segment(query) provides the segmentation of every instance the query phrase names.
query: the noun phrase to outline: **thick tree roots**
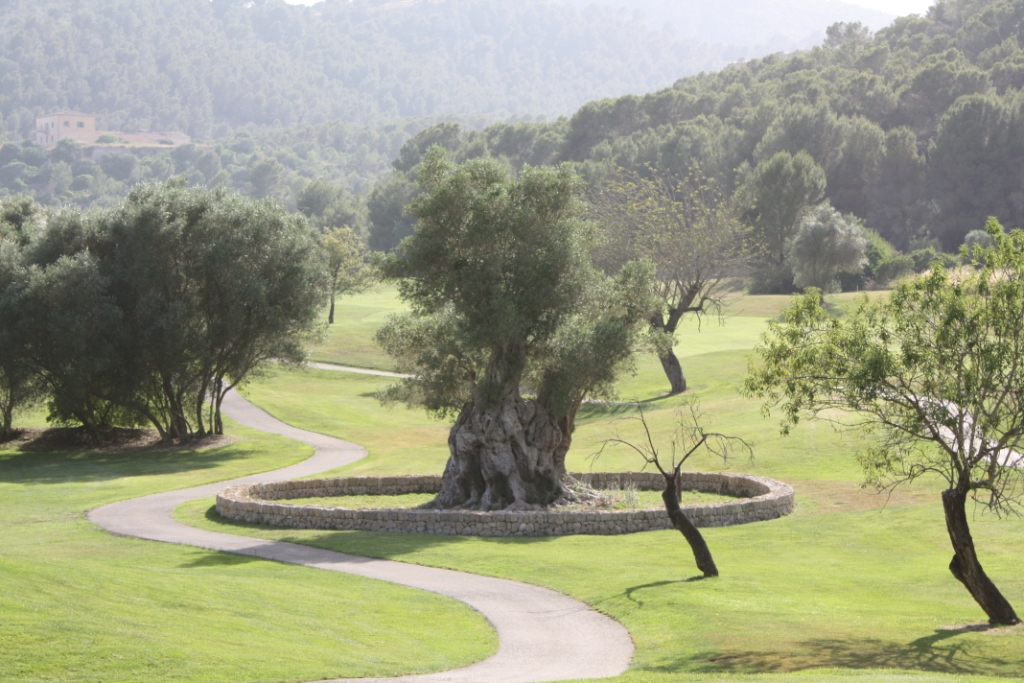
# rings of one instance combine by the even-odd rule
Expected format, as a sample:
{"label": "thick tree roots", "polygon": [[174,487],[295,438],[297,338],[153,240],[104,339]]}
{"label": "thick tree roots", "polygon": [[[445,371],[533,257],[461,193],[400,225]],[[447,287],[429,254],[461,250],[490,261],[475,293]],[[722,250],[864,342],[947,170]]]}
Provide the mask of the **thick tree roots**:
{"label": "thick tree roots", "polygon": [[506,395],[498,405],[491,408],[481,408],[470,402],[464,407],[450,433],[449,439],[450,455],[443,477],[442,490],[430,506],[443,509],[516,510],[538,509],[565,499],[568,492],[563,484],[565,454],[568,449],[570,438],[543,407],[535,401],[515,395]]}

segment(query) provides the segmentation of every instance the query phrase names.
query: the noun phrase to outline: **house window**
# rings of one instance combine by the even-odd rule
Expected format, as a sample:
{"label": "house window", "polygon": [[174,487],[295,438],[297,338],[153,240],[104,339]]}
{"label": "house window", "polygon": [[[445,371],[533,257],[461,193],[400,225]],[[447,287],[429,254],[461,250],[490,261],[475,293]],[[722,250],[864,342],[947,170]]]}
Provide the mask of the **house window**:
{"label": "house window", "polygon": [[85,128],[85,122],[81,121],[77,123],[77,127],[81,129],[84,128]]}
{"label": "house window", "polygon": [[70,122],[68,121],[64,121],[64,127],[70,127]]}

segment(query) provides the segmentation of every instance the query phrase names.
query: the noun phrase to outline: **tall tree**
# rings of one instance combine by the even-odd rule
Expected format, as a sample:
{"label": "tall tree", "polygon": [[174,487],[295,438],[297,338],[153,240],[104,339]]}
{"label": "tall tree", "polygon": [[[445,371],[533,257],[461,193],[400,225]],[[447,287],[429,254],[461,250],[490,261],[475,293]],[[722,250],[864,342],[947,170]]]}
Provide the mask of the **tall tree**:
{"label": "tall tree", "polygon": [[753,170],[740,189],[740,201],[744,208],[742,217],[748,227],[747,240],[755,266],[755,272],[751,290],[756,293],[783,293],[792,291],[793,274],[786,260],[787,249],[804,213],[823,198],[826,185],[825,172],[805,151],[793,155],[783,151],[760,163]]}
{"label": "tall tree", "polygon": [[[430,149],[418,175],[422,193],[410,207],[418,222],[416,232],[381,263],[384,276],[397,281],[400,294],[411,306],[412,314],[393,319],[378,334],[379,343],[414,377],[393,388],[388,396],[422,403],[435,413],[458,415],[449,437],[450,455],[435,506],[483,509],[523,509],[550,504],[571,494],[564,485],[566,452],[570,446],[576,412],[586,395],[609,385],[630,357],[650,311],[648,272],[631,264],[615,280],[601,276],[590,263],[587,246],[588,229],[581,219],[580,182],[568,165],[553,169],[525,168],[518,178],[496,160],[476,160],[457,167],[447,162],[440,147]],[[535,398],[522,396],[523,383],[535,389]]]}
{"label": "tall tree", "polygon": [[162,185],[138,185],[123,203],[107,211],[85,214],[68,209],[51,215],[24,250],[29,273],[22,300],[27,311],[18,325],[34,367],[50,399],[51,415],[57,421],[78,421],[96,435],[102,427],[151,423],[165,439],[183,441],[223,429],[219,409],[225,392],[273,360],[302,360],[304,343],[315,331],[327,288],[322,248],[307,221],[270,203],[248,200],[222,190],[188,189],[180,178]]}
{"label": "tall tree", "polygon": [[674,351],[678,326],[687,314],[702,316],[721,312],[724,278],[736,274],[742,259],[742,235],[740,225],[731,206],[714,182],[693,178],[681,180],[649,168],[646,176],[624,172],[592,195],[593,212],[605,227],[606,241],[597,254],[599,263],[613,273],[630,260],[648,260],[655,265],[655,293],[660,304],[649,320],[658,355],[674,396],[687,390],[686,376]]}
{"label": "tall tree", "polygon": [[37,397],[39,388],[29,359],[24,332],[20,324],[23,317],[31,314],[24,302],[24,293],[29,274],[23,251],[35,227],[33,224],[41,218],[40,207],[27,198],[18,197],[0,200],[0,443],[13,435],[13,413]]}
{"label": "tall tree", "polygon": [[995,624],[1016,624],[1021,620],[983,569],[970,530],[966,504],[970,498],[998,513],[1020,512],[1024,487],[1024,393],[1024,317],[1024,231],[1004,235],[993,221],[988,230],[997,246],[974,252],[982,258],[970,273],[949,274],[937,266],[927,277],[901,282],[887,300],[864,301],[852,315],[836,319],[822,309],[819,292],[811,291],[786,311],[784,323],[772,323],[745,385],[746,394],[765,399],[765,409],[780,408],[785,432],[807,414],[829,414],[834,421],[866,431],[874,443],[860,455],[869,482],[884,489],[925,476],[939,476],[947,486],[941,496],[947,530],[954,554],[948,567]]}
{"label": "tall tree", "polygon": [[362,292],[372,283],[372,272],[366,261],[366,250],[358,236],[348,227],[340,227],[326,229],[322,238],[327,257],[327,264],[330,281],[330,304],[327,324],[335,324],[335,297]]}

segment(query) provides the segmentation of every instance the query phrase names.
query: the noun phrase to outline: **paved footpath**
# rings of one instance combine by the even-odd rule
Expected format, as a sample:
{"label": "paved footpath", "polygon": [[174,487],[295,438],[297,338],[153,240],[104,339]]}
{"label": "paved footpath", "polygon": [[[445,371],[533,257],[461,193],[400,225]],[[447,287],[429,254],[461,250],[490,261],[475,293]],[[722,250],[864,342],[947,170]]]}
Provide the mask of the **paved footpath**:
{"label": "paved footpath", "polygon": [[173,509],[189,500],[212,496],[228,485],[275,481],[313,475],[364,458],[367,451],[358,445],[293,427],[277,420],[232,392],[224,399],[223,412],[240,424],[300,441],[316,448],[315,455],[302,463],[272,472],[120,502],[98,508],[88,513],[89,520],[113,534],[198,547],[362,576],[434,592],[463,602],[484,615],[498,632],[499,650],[493,657],[464,668],[441,673],[386,679],[357,679],[366,683],[371,681],[413,683],[518,683],[612,677],[626,671],[633,655],[633,644],[624,626],[575,600],[554,591],[512,581],[391,561],[378,560],[293,544],[201,530],[173,520]]}

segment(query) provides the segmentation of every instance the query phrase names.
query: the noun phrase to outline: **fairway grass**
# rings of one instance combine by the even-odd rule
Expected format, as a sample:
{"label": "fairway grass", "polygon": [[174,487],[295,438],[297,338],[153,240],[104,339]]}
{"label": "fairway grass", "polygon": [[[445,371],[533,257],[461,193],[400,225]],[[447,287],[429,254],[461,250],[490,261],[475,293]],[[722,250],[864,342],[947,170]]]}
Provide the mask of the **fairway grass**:
{"label": "fairway grass", "polygon": [[[130,452],[28,452],[0,445],[0,679],[5,683],[54,682],[179,681],[198,682],[293,681],[442,670],[483,659],[496,649],[496,638],[483,618],[460,603],[427,593],[348,575],[314,570],[190,548],[111,536],[88,522],[84,513],[95,506],[150,493],[186,487],[282,467],[310,457],[310,447],[229,424],[229,432],[243,439],[231,445],[207,450],[149,450]],[[438,619],[455,630],[449,632],[435,628]]]}
{"label": "fairway grass", "polygon": [[[712,320],[680,333],[678,352],[709,429],[742,437],[753,445],[753,459],[740,452],[729,462],[702,455],[687,463],[687,469],[741,471],[781,479],[797,490],[797,512],[780,520],[704,531],[722,577],[701,581],[687,546],[677,532],[661,531],[610,537],[584,536],[506,539],[286,530],[228,522],[217,515],[209,498],[178,507],[176,518],[199,527],[525,581],[575,596],[626,625],[637,647],[633,666],[613,683],[961,683],[1024,681],[1024,628],[972,631],[984,615],[946,569],[950,556],[936,481],[923,481],[885,497],[862,489],[855,454],[862,441],[819,422],[802,423],[788,439],[779,436],[776,422],[737,394],[755,340],[789,297],[745,297],[735,301],[723,326]],[[452,668],[487,656],[496,649],[495,635],[479,615],[447,599],[366,579],[107,535],[85,521],[84,512],[103,503],[282,467],[309,456],[308,446],[228,425],[243,441],[209,451],[122,453],[26,453],[0,449],[0,681],[291,682]],[[368,458],[333,472],[349,476],[442,473],[447,457],[448,422],[431,420],[418,410],[381,406],[374,397],[387,379],[336,372],[280,368],[243,393],[275,416],[300,427],[354,441],[368,448]],[[569,470],[634,471],[642,464],[625,448],[601,448],[610,437],[640,438],[635,406],[590,403],[582,408],[568,461]],[[338,320],[315,360],[391,370],[371,340],[373,331],[398,305],[392,289],[340,300]],[[971,521],[983,565],[1009,600],[1024,610],[1024,520],[996,520],[979,512]],[[665,380],[657,360],[646,356],[617,387],[619,400],[641,400],[655,440],[666,449],[685,398],[664,396]],[[24,413],[22,425],[41,424],[40,410]]]}
{"label": "fairway grass", "polygon": [[[768,320],[761,316],[785,305],[783,299],[751,306],[757,315],[741,315],[679,338],[683,365],[710,429],[742,437],[753,445],[753,459],[739,452],[729,463],[705,455],[687,463],[687,469],[743,471],[781,479],[797,489],[797,512],[780,520],[704,531],[723,576],[700,581],[686,544],[677,532],[663,531],[622,536],[495,539],[272,529],[225,522],[211,510],[212,500],[194,502],[178,510],[178,517],[198,526],[525,581],[567,593],[618,619],[628,628],[638,647],[632,669],[615,681],[628,682],[936,681],[1024,680],[1024,628],[976,630],[984,615],[946,569],[951,554],[942,516],[938,482],[927,479],[887,497],[862,489],[855,454],[863,442],[857,434],[840,433],[824,422],[802,423],[789,438],[778,435],[777,420],[763,418],[758,405],[737,395],[752,348]],[[356,441],[369,449],[368,459],[338,471],[347,474],[441,473],[446,460],[448,424],[430,420],[420,411],[379,406],[373,396],[387,379],[321,371],[282,370],[246,391],[250,398],[276,416],[298,426]],[[639,469],[641,463],[626,449],[607,448],[595,457],[609,437],[640,438],[635,406],[590,403],[582,408],[568,463],[570,471]],[[1024,522],[1019,519],[999,520],[978,511],[971,522],[984,566],[1012,603],[1024,608]],[[656,441],[667,449],[684,398],[663,396],[665,381],[656,359],[642,358],[635,373],[618,384],[619,399],[641,401]]]}

